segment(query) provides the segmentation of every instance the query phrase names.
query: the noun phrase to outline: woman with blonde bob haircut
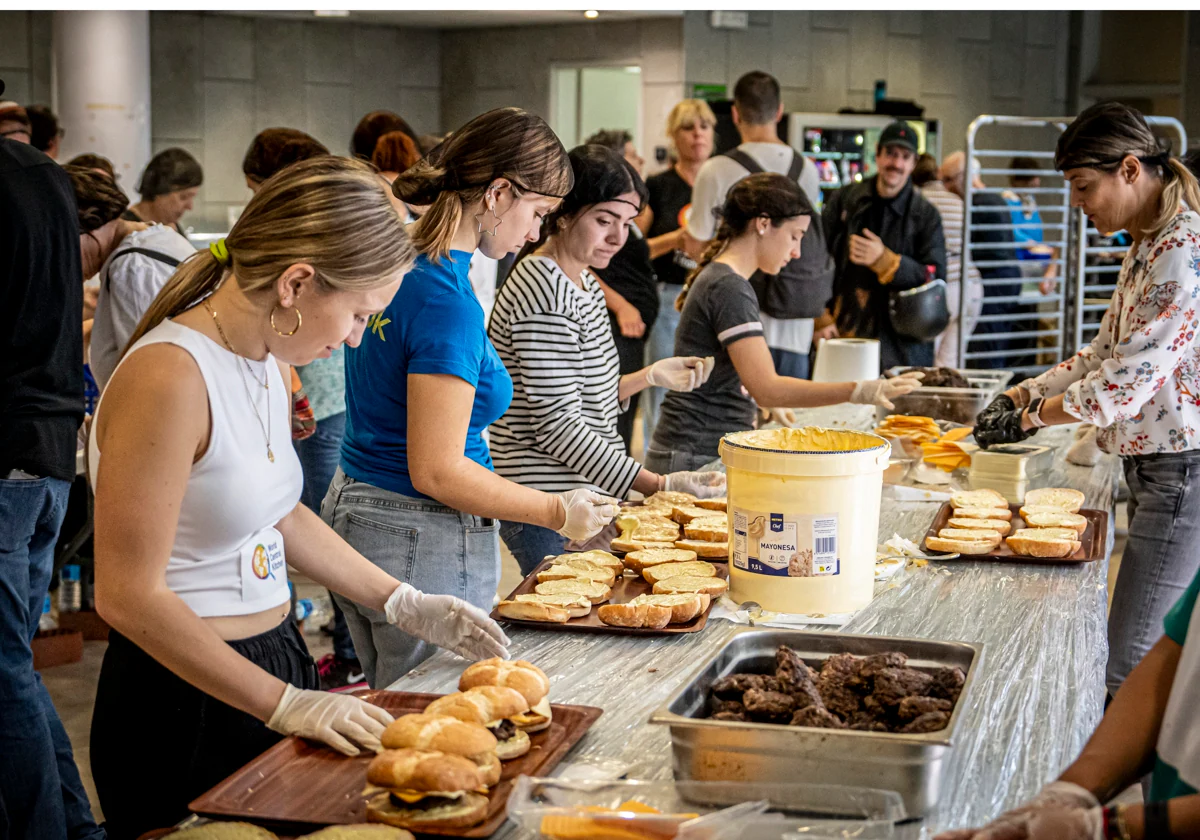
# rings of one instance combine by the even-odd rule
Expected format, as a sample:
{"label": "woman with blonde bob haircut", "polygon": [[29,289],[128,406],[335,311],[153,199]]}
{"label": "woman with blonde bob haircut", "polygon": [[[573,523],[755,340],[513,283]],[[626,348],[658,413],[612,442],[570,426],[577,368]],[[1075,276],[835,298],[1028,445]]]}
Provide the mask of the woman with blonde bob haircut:
{"label": "woman with blonde bob haircut", "polygon": [[[355,697],[317,691],[317,670],[289,613],[288,564],[348,599],[368,605],[408,632],[472,658],[506,654],[506,637],[486,615],[455,598],[425,595],[371,565],[300,503],[301,469],[290,439],[289,390],[281,369],[327,356],[340,344],[358,345],[369,317],[389,304],[415,254],[380,180],[369,164],[326,156],[294,164],[262,185],[227,238],[184,262],[140,322],[96,412],[89,448],[89,469],[96,492],[96,606],[113,629],[99,680],[91,733],[92,770],[111,838],[130,838],[186,817],[188,802],[287,734],[312,738],[348,754],[377,749],[390,714]],[[147,735],[169,739],[172,772],[142,773],[143,749],[135,748]]]}
{"label": "woman with blonde bob haircut", "polygon": [[[483,311],[472,290],[467,271],[474,251],[498,259],[537,239],[543,218],[557,207],[573,186],[572,167],[561,144],[544,120],[517,108],[504,108],[475,117],[394,181],[393,195],[406,203],[429,207],[409,229],[420,253],[413,271],[391,303],[374,319],[362,345],[346,353],[347,425],[340,466],[322,506],[322,515],[340,535],[387,573],[426,591],[456,595],[482,608],[490,608],[499,582],[498,520],[534,524],[574,539],[589,539],[613,518],[616,501],[584,488],[562,493],[545,493],[496,476],[483,432],[506,412],[513,397],[513,382],[487,336]],[[380,611],[338,595],[369,684],[388,685],[435,652],[426,642],[388,623]]]}

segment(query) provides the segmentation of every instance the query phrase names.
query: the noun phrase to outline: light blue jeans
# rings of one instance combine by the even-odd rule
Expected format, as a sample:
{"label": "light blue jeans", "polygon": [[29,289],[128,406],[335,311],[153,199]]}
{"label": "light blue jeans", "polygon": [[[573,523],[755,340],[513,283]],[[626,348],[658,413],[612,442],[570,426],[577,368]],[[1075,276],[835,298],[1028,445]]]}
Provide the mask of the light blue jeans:
{"label": "light blue jeans", "polygon": [[[683,287],[679,285],[659,283],[659,312],[645,343],[645,362],[647,366],[657,361],[674,356],[675,333],[680,319],[680,314],[675,307],[675,300]],[[666,392],[662,387],[649,387],[643,391],[640,402],[642,413],[644,439],[645,445],[649,446],[657,420],[661,404]]]}
{"label": "light blue jeans", "polygon": [[1127,676],[1164,634],[1164,616],[1181,597],[1200,569],[1200,451],[1124,457],[1124,471],[1130,494],[1128,505],[1128,536],[1113,594],[1108,627],[1109,655],[1106,680],[1110,694],[1114,695]]}
{"label": "light blue jeans", "polygon": [[[322,505],[321,518],[359,552],[390,575],[426,593],[453,595],[490,612],[499,581],[500,560],[496,521],[456,511],[433,500],[410,497],[350,479],[339,466]],[[358,604],[338,594],[334,594],[346,617],[358,656],[370,687],[387,687],[437,651],[437,646],[421,640],[389,624],[384,613]]]}
{"label": "light blue jeans", "polygon": [[564,553],[567,539],[551,529],[526,523],[507,521],[500,521],[500,536],[509,550],[517,561],[522,575],[527,576],[548,556],[556,556]]}

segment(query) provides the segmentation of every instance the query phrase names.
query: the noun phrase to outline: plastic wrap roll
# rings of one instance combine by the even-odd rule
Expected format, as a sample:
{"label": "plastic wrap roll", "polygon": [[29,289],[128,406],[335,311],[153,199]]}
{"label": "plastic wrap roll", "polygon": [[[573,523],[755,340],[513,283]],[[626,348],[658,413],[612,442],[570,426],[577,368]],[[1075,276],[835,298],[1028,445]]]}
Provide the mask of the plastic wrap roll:
{"label": "plastic wrap roll", "polygon": [[878,339],[838,338],[821,341],[818,346],[815,366],[812,378],[814,382],[844,382],[878,378],[880,374],[880,345]]}

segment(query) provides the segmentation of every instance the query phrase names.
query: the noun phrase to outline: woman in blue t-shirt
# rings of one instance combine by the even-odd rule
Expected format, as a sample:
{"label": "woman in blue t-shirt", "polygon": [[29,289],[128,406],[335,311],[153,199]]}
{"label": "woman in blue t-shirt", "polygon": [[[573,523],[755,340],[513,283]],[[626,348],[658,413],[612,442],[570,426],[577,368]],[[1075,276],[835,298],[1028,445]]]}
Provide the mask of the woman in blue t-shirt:
{"label": "woman in blue t-shirt", "polygon": [[[322,515],[338,533],[378,566],[424,591],[456,595],[482,608],[490,608],[499,580],[498,520],[525,522],[554,530],[571,539],[586,539],[598,532],[616,513],[615,501],[586,489],[550,495],[495,476],[484,431],[509,408],[513,383],[487,337],[483,312],[468,279],[471,256],[477,249],[490,258],[501,258],[537,238],[542,220],[571,190],[574,176],[565,150],[542,118],[510,107],[477,116],[394,182],[394,195],[407,204],[428,207],[409,231],[421,255],[389,306],[373,319],[361,345],[346,354],[347,421],[341,463],[322,505]],[[383,614],[339,598],[369,684],[387,686],[432,654],[437,648],[388,625]]]}

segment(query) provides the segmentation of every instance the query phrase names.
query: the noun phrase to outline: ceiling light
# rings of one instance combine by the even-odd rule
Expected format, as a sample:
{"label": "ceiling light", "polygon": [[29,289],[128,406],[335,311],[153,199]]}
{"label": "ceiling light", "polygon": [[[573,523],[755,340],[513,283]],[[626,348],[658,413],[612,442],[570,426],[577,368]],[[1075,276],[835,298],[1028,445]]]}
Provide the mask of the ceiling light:
{"label": "ceiling light", "polygon": [[341,10],[314,10],[313,14],[318,17],[348,17],[350,14],[349,10],[339,9]]}
{"label": "ceiling light", "polygon": [[594,19],[598,18],[599,14],[598,10],[586,10],[584,13],[585,18],[590,19]]}

